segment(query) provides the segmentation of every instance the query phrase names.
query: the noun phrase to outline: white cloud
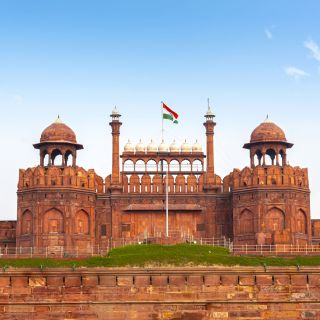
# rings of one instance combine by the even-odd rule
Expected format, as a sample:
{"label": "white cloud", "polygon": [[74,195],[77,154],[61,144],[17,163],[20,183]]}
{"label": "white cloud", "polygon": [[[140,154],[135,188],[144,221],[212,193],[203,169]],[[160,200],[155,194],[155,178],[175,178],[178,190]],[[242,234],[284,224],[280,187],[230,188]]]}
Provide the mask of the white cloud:
{"label": "white cloud", "polygon": [[265,28],[264,31],[266,36],[270,41],[273,37],[273,34],[271,32],[268,28]]}
{"label": "white cloud", "polygon": [[320,62],[320,48],[318,44],[314,41],[311,39],[308,40],[304,42],[304,46],[311,52],[312,57],[316,60]]}
{"label": "white cloud", "polygon": [[284,70],[287,75],[294,78],[295,80],[299,80],[300,78],[309,76],[309,74],[303,70],[292,66],[288,66],[290,67],[285,67]]}

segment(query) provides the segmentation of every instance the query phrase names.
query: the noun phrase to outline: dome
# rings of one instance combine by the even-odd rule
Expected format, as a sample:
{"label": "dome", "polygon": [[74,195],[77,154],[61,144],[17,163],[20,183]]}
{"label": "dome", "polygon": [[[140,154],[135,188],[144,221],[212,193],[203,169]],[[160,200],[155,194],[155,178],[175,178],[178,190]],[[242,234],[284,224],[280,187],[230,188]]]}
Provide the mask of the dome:
{"label": "dome", "polygon": [[163,139],[161,143],[158,148],[159,152],[168,152],[169,150],[168,146],[164,141]]}
{"label": "dome", "polygon": [[77,144],[76,136],[73,130],[61,121],[60,117],[58,116],[57,120],[49,126],[42,132],[40,140],[40,143],[53,142],[65,142],[75,144]]}
{"label": "dome", "polygon": [[287,142],[284,131],[279,127],[277,125],[270,121],[266,121],[262,123],[256,128],[255,128],[251,135],[250,143],[263,142]]}
{"label": "dome", "polygon": [[183,152],[188,153],[186,152],[191,152],[191,146],[187,143],[186,139],[183,144],[181,146],[181,152]]}
{"label": "dome", "polygon": [[136,145],[135,150],[137,152],[145,152],[145,146],[141,139],[140,139],[138,144]]}
{"label": "dome", "polygon": [[202,152],[202,146],[198,143],[197,139],[196,141],[192,147],[192,151],[193,153]]}
{"label": "dome", "polygon": [[173,140],[173,141],[169,148],[170,150],[170,152],[179,152],[180,150],[179,146],[177,145],[175,140]]}
{"label": "dome", "polygon": [[158,151],[158,147],[157,146],[153,141],[154,140],[151,140],[147,147],[147,152],[156,152]]}
{"label": "dome", "polygon": [[126,152],[134,152],[134,147],[130,140],[130,138],[126,144],[125,143],[124,150]]}

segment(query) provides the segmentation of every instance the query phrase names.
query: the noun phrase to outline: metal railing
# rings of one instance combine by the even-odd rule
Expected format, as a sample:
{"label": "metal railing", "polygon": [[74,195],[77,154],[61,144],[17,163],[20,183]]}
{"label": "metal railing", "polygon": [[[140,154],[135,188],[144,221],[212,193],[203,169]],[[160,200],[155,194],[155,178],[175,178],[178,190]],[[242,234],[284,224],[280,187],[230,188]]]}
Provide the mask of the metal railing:
{"label": "metal railing", "polygon": [[320,245],[296,244],[297,245],[292,244],[258,245],[253,245],[246,244],[242,245],[233,245],[230,249],[234,255],[274,255],[278,256],[303,255],[320,255]]}
{"label": "metal railing", "polygon": [[111,249],[133,245],[154,244],[171,245],[181,243],[216,246],[224,247],[230,249],[232,248],[232,242],[228,239],[224,237],[222,238],[196,238],[192,236],[183,238],[171,236],[172,237],[146,237],[126,238],[108,239],[104,246],[90,246],[83,248],[77,246],[70,248],[62,246],[34,247],[26,247],[22,246],[18,247],[0,247],[0,259],[13,258],[19,259],[26,258],[49,258],[58,259],[79,258],[83,258],[93,256],[106,256]]}

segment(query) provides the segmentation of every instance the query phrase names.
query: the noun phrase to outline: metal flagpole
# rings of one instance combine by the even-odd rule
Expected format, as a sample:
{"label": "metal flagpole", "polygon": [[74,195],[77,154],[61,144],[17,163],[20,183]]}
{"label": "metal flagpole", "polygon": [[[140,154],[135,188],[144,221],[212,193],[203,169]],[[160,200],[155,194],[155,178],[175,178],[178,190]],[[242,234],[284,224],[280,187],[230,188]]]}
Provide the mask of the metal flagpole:
{"label": "metal flagpole", "polygon": [[169,219],[168,200],[168,173],[169,165],[167,165],[166,178],[166,236],[168,239],[169,233],[169,227],[168,225]]}
{"label": "metal flagpole", "polygon": [[162,122],[161,137],[161,142],[162,142],[164,134],[163,118],[163,101],[161,101],[161,118]]}

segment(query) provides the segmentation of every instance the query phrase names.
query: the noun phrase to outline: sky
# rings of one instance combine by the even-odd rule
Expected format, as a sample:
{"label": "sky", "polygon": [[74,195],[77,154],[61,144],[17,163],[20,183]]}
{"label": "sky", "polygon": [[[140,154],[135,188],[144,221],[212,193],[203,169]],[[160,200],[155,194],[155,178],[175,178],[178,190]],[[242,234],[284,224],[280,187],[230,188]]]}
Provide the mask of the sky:
{"label": "sky", "polygon": [[59,116],[76,132],[78,141],[86,147],[78,153],[77,164],[87,169],[94,168],[99,175],[105,177],[111,173],[111,145],[110,114],[115,104],[122,115],[121,149],[129,138],[135,145],[141,137],[146,144],[152,139],[159,143],[161,138],[161,100],[179,114],[179,125],[165,123],[164,137],[169,144],[175,138],[179,144],[186,139],[192,145],[196,139],[205,147],[205,134],[203,124],[208,98],[216,116],[215,143],[215,172],[223,177],[236,168],[243,168],[250,164],[248,151],[242,148],[243,144],[249,142],[251,131],[268,117],[284,130],[288,141],[295,144],[288,152],[289,165],[308,167],[311,192],[311,216],[320,219],[319,121],[320,117],[320,2],[316,0],[270,0],[266,1],[232,0],[217,1],[209,0],[119,0],[113,1],[83,0],[57,0],[53,1],[33,0],[0,0],[0,124],[2,182],[0,186],[0,220],[16,219],[16,191],[19,169],[39,165],[39,151],[33,149],[32,144],[38,142],[42,131]]}

